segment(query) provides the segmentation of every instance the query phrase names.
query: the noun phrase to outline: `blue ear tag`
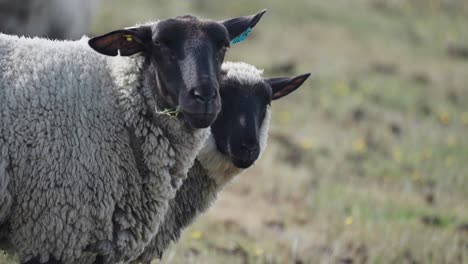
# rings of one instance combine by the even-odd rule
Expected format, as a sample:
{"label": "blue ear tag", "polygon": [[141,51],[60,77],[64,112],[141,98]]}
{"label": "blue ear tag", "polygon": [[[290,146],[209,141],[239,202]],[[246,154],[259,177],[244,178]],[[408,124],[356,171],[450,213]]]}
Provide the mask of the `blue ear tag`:
{"label": "blue ear tag", "polygon": [[233,45],[244,41],[249,35],[252,31],[253,30],[249,27],[248,29],[241,34],[235,38],[231,41],[231,45]]}

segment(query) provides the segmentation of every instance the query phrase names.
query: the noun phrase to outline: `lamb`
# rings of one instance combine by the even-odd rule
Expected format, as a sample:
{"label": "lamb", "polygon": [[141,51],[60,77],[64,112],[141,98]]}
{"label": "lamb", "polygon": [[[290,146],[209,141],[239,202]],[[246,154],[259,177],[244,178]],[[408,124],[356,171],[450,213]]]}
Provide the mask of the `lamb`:
{"label": "lamb", "polygon": [[54,39],[63,39],[76,40],[80,38],[88,32],[92,19],[96,12],[98,0],[24,0],[20,1],[14,0],[0,0],[0,32],[19,35],[48,37]]}
{"label": "lamb", "polygon": [[211,133],[209,138],[198,155],[193,167],[189,170],[188,177],[178,191],[175,198],[170,201],[168,211],[157,235],[139,258],[137,262],[150,263],[153,258],[161,258],[164,251],[172,241],[178,240],[183,229],[187,226],[201,213],[208,209],[224,186],[236,176],[254,164],[266,148],[270,116],[270,106],[271,100],[277,100],[299,88],[310,75],[309,73],[290,78],[280,78],[264,79],[261,71],[250,64],[227,62],[221,67],[224,71],[220,90],[222,102],[222,110],[215,121],[211,126]]}
{"label": "lamb", "polygon": [[[32,39],[0,34],[0,155],[0,231],[3,249],[19,256],[21,263],[89,263],[95,261],[105,263],[129,262],[140,254],[156,233],[168,207],[168,202],[174,196],[209,132],[206,128],[213,122],[220,109],[219,88],[220,69],[229,41],[256,25],[264,11],[254,15],[217,22],[188,16],[179,17],[137,27],[118,30],[94,38],[77,41],[53,41],[37,38]],[[180,113],[177,117],[167,115],[161,110],[177,108]]]}

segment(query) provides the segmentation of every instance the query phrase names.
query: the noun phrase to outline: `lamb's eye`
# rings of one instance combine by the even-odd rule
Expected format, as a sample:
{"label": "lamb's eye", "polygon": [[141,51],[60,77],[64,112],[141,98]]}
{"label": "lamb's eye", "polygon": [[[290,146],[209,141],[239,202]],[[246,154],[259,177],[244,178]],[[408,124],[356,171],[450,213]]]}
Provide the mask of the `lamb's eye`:
{"label": "lamb's eye", "polygon": [[174,41],[170,40],[165,40],[164,43],[165,46],[169,48],[172,48],[174,45]]}

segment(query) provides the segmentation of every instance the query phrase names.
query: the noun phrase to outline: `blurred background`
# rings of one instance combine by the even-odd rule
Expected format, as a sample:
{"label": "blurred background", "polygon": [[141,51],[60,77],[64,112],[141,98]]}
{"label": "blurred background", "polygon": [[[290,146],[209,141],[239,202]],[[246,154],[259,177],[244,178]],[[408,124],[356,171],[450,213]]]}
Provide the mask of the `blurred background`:
{"label": "blurred background", "polygon": [[[250,14],[267,7],[268,12],[247,40],[231,48],[225,60],[244,61],[265,69],[265,76],[272,77],[293,75],[310,71],[313,75],[299,90],[284,99],[273,102],[269,148],[257,164],[227,187],[212,208],[184,232],[181,242],[173,246],[166,252],[162,263],[413,263],[468,263],[468,2],[464,0],[294,0],[249,0],[227,1],[205,0],[101,0],[97,2],[73,0],[60,1],[62,6],[54,9],[43,4],[55,2],[0,0],[0,29],[6,31],[78,39],[82,34],[95,35],[149,20],[161,19],[189,13],[206,18],[221,19]],[[29,31],[30,18],[43,14],[48,22],[33,23],[57,28],[52,20],[59,21],[60,29]],[[14,257],[0,254],[0,263],[12,263]],[[9,17],[18,9],[22,19]],[[80,33],[66,35],[73,30]]]}

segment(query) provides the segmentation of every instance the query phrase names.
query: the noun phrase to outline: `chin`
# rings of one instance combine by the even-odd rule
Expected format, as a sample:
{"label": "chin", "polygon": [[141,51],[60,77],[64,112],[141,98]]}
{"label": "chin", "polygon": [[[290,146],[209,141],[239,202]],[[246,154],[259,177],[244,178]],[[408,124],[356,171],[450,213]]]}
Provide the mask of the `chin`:
{"label": "chin", "polygon": [[185,121],[189,124],[190,127],[197,129],[207,128],[208,127],[215,121],[217,114],[207,114],[209,113],[203,114],[196,114],[184,113],[183,112]]}
{"label": "chin", "polygon": [[234,166],[238,167],[236,168],[246,169],[250,167],[254,164],[255,160],[249,160],[239,159],[235,157],[231,157],[231,161],[233,162]]}

